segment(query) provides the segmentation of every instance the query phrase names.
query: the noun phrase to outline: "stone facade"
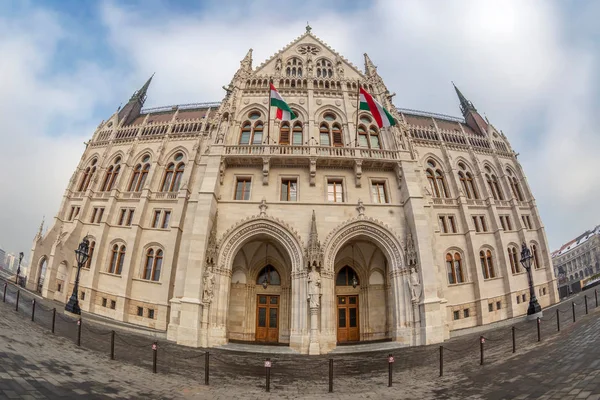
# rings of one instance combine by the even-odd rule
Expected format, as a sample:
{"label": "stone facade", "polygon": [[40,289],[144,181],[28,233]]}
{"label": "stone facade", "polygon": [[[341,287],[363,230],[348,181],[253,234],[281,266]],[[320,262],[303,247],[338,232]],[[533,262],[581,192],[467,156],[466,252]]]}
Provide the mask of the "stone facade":
{"label": "stone facade", "polygon": [[[543,307],[557,302],[556,285],[542,221],[521,167],[505,136],[485,120],[457,89],[464,119],[396,109],[389,91],[366,53],[363,72],[313,35],[308,31],[256,68],[252,68],[252,50],[243,58],[222,102],[142,110],[150,80],[119,111],[98,126],[71,178],[52,228],[34,239],[28,285],[50,298],[68,301],[64,282],[74,283],[73,251],[86,234],[94,247],[91,261],[81,270],[82,309],[123,321],[167,331],[168,339],[187,346],[215,347],[231,340],[281,342],[303,353],[325,354],[344,341],[394,340],[409,345],[437,343],[449,338],[450,331],[485,324],[527,313],[520,296],[529,288],[523,268],[511,266],[508,249],[525,242],[535,248],[538,261],[532,275],[537,289],[545,288],[539,302]],[[368,112],[357,113],[359,84],[392,113],[398,124],[381,130]],[[299,117],[287,124],[275,119],[267,106],[270,80]]]}

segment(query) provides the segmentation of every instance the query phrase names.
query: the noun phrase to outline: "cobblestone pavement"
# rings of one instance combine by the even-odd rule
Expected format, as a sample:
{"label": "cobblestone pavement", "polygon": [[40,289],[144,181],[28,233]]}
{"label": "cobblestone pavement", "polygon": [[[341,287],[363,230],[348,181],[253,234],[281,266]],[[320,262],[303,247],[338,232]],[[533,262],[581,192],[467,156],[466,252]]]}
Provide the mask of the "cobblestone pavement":
{"label": "cobblestone pavement", "polygon": [[393,387],[387,387],[388,375],[387,352],[334,355],[334,393],[328,393],[328,356],[272,355],[271,392],[265,393],[264,355],[210,349],[210,386],[204,386],[204,353],[202,349],[185,348],[168,343],[159,342],[157,355],[158,374],[152,374],[152,339],[122,331],[116,333],[114,361],[109,359],[111,333],[108,328],[83,321],[81,335],[81,347],[77,347],[77,323],[61,313],[57,312],[55,335],[50,332],[52,313],[49,308],[53,303],[41,301],[36,305],[35,322],[31,321],[31,295],[21,292],[19,312],[15,311],[15,286],[9,286],[6,303],[0,302],[0,399],[110,398],[129,399],[271,399],[279,398],[338,399],[372,398],[379,399],[600,399],[600,309],[594,308],[594,292],[588,293],[590,315],[586,315],[582,296],[575,298],[577,322],[573,324],[571,302],[560,305],[561,332],[557,333],[555,310],[547,310],[540,324],[541,342],[537,342],[536,321],[515,324],[517,352],[512,354],[511,326],[485,332],[484,365],[480,366],[479,334],[464,336],[444,343],[444,376],[439,378],[439,346],[413,347],[394,350]]}

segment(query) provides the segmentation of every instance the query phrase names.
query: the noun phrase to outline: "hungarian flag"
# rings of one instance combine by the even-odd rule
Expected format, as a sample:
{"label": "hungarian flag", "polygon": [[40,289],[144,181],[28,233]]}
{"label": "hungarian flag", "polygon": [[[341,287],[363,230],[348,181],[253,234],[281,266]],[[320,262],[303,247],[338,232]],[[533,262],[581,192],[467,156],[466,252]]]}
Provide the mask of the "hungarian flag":
{"label": "hungarian flag", "polygon": [[287,121],[292,120],[297,118],[297,115],[295,115],[287,103],[286,103],[272,83],[270,85],[270,106],[277,107],[276,118],[283,121]]}
{"label": "hungarian flag", "polygon": [[360,86],[360,104],[359,106],[360,110],[370,111],[376,121],[379,128],[392,126],[396,125],[396,121],[388,111],[367,92]]}

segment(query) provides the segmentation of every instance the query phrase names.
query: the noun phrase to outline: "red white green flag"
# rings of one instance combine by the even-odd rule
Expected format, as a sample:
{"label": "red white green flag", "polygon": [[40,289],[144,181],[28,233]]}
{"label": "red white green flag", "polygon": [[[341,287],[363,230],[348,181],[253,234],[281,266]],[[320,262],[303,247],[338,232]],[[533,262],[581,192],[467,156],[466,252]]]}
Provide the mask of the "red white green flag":
{"label": "red white green flag", "polygon": [[360,99],[359,106],[360,110],[370,111],[377,123],[379,128],[392,126],[396,125],[396,121],[389,112],[366,91],[360,86]]}
{"label": "red white green flag", "polygon": [[297,118],[297,115],[295,115],[289,106],[281,96],[277,90],[271,82],[270,87],[270,106],[277,107],[276,118],[283,121],[288,121]]}

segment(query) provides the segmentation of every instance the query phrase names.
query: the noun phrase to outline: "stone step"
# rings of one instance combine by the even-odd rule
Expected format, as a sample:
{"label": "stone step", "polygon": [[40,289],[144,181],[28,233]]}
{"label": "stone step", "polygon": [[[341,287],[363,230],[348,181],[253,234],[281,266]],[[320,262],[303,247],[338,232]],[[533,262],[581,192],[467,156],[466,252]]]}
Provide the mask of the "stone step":
{"label": "stone step", "polygon": [[216,348],[224,350],[243,352],[253,353],[274,354],[301,354],[287,346],[274,346],[270,345],[250,344],[232,343],[228,343],[221,346],[216,347]]}

